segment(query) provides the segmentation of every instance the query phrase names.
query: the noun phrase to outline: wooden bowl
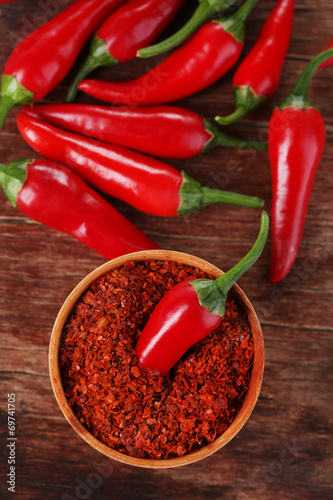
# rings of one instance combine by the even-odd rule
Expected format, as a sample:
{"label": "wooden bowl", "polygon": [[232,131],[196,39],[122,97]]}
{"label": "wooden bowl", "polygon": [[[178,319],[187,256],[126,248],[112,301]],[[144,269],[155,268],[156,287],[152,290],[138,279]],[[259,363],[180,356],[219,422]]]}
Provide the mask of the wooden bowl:
{"label": "wooden bowl", "polygon": [[49,350],[49,367],[52,387],[57,401],[65,417],[76,432],[89,444],[95,449],[108,457],[129,465],[148,468],[166,468],[186,465],[202,459],[221,449],[239,432],[248,419],[258,399],[263,376],[264,364],[264,346],[261,328],[256,314],[250,302],[238,285],[233,286],[232,293],[247,315],[251,327],[254,344],[254,358],[249,387],[242,405],[235,419],[226,431],[214,441],[197,451],[177,458],[155,460],[134,458],[110,448],[95,438],[80,422],[74,414],[66,399],[62,384],[58,360],[58,350],[63,329],[68,317],[79,298],[96,279],[109,271],[121,266],[128,261],[141,261],[153,259],[173,261],[196,267],[209,274],[218,277],[223,273],[220,269],[201,259],[191,255],[179,252],[163,250],[150,250],[137,252],[125,255],[108,262],[94,270],[80,282],[66,299],[57,316],[52,332]]}

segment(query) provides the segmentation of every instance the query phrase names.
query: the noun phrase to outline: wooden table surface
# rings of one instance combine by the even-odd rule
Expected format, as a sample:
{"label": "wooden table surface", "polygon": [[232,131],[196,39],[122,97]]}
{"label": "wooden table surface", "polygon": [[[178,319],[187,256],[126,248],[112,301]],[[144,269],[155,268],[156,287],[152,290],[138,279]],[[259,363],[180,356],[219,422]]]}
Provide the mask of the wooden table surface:
{"label": "wooden table surface", "polygon": [[[59,308],[69,292],[86,274],[104,262],[103,258],[70,237],[34,222],[13,208],[1,190],[0,230],[1,426],[1,498],[36,499],[197,499],[268,500],[272,499],[317,500],[333,498],[332,435],[333,234],[333,172],[333,70],[329,68],[317,73],[311,85],[310,97],[323,114],[327,132],[327,142],[314,187],[302,242],[295,265],[287,279],[278,284],[268,283],[270,238],[260,260],[239,282],[257,310],[262,324],[266,351],[265,373],[261,394],[251,418],[235,439],[215,455],[189,466],[161,471],[132,468],[112,461],[96,452],[78,437],[63,417],[52,392],[48,371],[48,347],[52,326]],[[226,270],[248,251],[258,232],[260,210],[226,206],[213,206],[181,219],[157,218],[143,214],[112,198],[111,203],[162,247],[194,254]],[[289,91],[307,62],[331,41],[333,22],[333,0],[296,0],[295,18],[291,43],[278,92],[269,103],[228,129],[230,133],[246,138],[265,138],[272,109]],[[169,161],[175,166],[183,169],[204,184],[264,197],[267,212],[271,209],[270,171],[267,153],[218,148],[205,155],[185,161]],[[22,1],[0,5],[1,40],[0,49],[0,65],[2,69],[15,44],[66,4],[62,1],[36,2]],[[206,91],[183,100],[180,104],[212,118],[216,113],[225,114],[233,110],[230,73]],[[18,110],[12,110],[0,135],[0,163],[34,155],[17,132],[15,120]],[[8,456],[7,397],[15,393],[16,416],[16,495],[7,490]],[[150,60],[133,61],[114,68],[96,71],[95,76],[120,80],[137,76],[164,58],[160,56]],[[263,22],[274,5],[275,0],[260,0],[248,19],[245,54],[253,44]],[[62,103],[70,79],[69,75],[44,101]],[[81,94],[77,102],[95,102]],[[183,19],[192,6],[190,0],[182,13]],[[32,62],[38,71],[38,59]]]}

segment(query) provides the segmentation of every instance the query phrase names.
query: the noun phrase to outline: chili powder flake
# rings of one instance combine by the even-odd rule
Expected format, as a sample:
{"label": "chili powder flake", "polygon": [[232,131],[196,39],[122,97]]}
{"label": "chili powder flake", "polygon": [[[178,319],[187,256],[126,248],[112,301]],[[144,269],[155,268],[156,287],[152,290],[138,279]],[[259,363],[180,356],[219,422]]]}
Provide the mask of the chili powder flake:
{"label": "chili powder flake", "polygon": [[168,374],[162,377],[152,370],[141,372],[137,366],[135,352],[136,342],[153,309],[168,290],[181,281],[191,278],[214,278],[198,269],[171,261],[152,261],[129,262],[97,279],[81,297],[76,304],[64,328],[59,351],[59,360],[65,394],[77,417],[93,436],[108,446],[130,456],[141,458],[162,459],[172,458],[193,452],[213,441],[229,427],[238,412],[248,388],[253,360],[253,342],[250,325],[245,314],[229,292],[225,316],[217,329],[189,349]]}

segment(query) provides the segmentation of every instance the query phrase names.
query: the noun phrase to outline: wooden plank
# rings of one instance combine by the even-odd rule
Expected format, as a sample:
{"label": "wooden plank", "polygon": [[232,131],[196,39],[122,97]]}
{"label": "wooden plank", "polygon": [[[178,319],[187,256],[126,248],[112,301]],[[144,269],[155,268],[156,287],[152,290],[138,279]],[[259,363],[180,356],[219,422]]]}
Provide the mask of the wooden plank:
{"label": "wooden plank", "polygon": [[[1,429],[5,440],[7,431],[7,394],[16,393],[17,451],[17,497],[21,500],[50,500],[55,498],[142,499],[182,498],[186,499],[269,500],[327,500],[333,497],[332,430],[332,389],[333,209],[333,109],[332,68],[317,71],[310,88],[310,98],[323,114],[327,135],[325,150],[316,178],[301,246],[295,264],[288,278],[277,284],[270,284],[267,279],[270,259],[270,237],[260,261],[238,282],[255,306],[263,327],[266,352],[265,374],[260,398],[251,418],[236,438],[217,454],[187,467],[162,471],[135,469],[109,460],[96,452],[78,437],[63,417],[53,395],[48,373],[48,345],[54,320],[66,296],[85,275],[104,262],[103,258],[70,237],[33,221],[13,208],[0,191],[0,372],[1,382],[0,407]],[[161,218],[148,216],[115,199],[105,197],[120,211],[162,247],[195,254],[226,270],[247,252],[257,235],[260,211],[230,206],[213,206],[182,218]],[[268,123],[273,109],[289,92],[307,62],[332,40],[333,9],[332,0],[296,0],[294,28],[280,86],[270,102],[227,129],[228,133],[246,138],[266,140]],[[265,200],[265,209],[271,213],[271,179],[267,153],[217,148],[205,154],[185,161],[167,160],[174,167],[185,170],[204,185],[260,196]],[[4,35],[0,47],[0,65],[3,69],[15,42],[65,5],[65,1],[33,2],[22,0],[0,6],[0,25]],[[178,103],[211,119],[217,114],[227,114],[233,110],[232,70],[223,79],[205,90]],[[15,120],[19,109],[14,109],[8,116],[0,136],[0,163],[7,163],[20,157],[31,157],[35,154],[19,135]],[[126,80],[138,76],[161,61],[164,55],[148,60],[137,60],[111,68],[98,69],[93,76],[104,79]],[[275,0],[258,1],[248,20],[243,58],[252,47],[264,21],[275,4]],[[42,102],[62,102],[74,70]],[[170,32],[180,26],[194,8],[193,2],[187,0],[177,20],[168,28]],[[7,472],[8,450],[2,440],[0,450],[2,469]],[[1,498],[10,498],[5,482],[1,482]],[[81,93],[77,102],[90,103],[95,101]]]}

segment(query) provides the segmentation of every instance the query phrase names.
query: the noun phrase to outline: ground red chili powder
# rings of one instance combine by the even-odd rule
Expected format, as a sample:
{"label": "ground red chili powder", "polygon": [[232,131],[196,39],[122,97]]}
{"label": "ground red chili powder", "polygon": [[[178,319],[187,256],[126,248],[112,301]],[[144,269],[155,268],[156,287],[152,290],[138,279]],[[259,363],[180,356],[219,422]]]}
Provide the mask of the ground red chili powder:
{"label": "ground red chili powder", "polygon": [[177,283],[189,278],[213,278],[199,270],[176,262],[154,260],[137,263],[129,262],[97,279],[78,301],[64,328],[59,355],[60,366],[65,394],[78,419],[96,438],[108,446],[133,457],[159,459],[173,458],[197,450],[211,442],[228,428],[236,416],[248,387],[253,359],[253,343],[250,326],[244,313],[229,293],[225,317],[217,329],[190,349],[167,375],[162,377],[150,370],[144,373],[138,370],[134,348],[141,331],[154,307],[166,292]]}

